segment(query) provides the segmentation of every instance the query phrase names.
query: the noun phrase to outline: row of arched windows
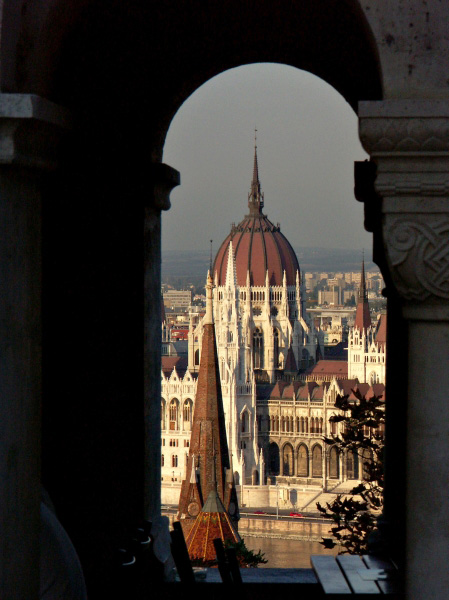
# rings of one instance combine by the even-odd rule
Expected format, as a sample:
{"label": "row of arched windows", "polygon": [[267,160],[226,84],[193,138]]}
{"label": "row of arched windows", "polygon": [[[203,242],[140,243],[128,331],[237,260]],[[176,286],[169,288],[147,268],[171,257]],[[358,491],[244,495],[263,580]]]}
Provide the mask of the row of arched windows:
{"label": "row of arched windows", "polygon": [[[167,413],[167,402],[162,397],[161,402],[161,430],[179,431],[181,427],[180,421],[181,413],[181,403],[177,398],[173,398],[168,405],[168,416]],[[182,404],[182,419],[184,423],[184,429],[186,429],[186,425],[191,427],[192,419],[193,400],[187,398]]]}
{"label": "row of arched windows", "polygon": [[[277,444],[271,443],[269,447],[268,458],[268,473],[272,475],[294,476],[301,477],[323,477],[323,450],[321,444],[315,444],[310,451],[308,447],[304,444],[299,445],[296,452],[296,469],[295,466],[295,453],[292,445],[288,443],[283,446],[281,452]],[[347,451],[342,457],[336,446],[332,446],[329,451],[328,456],[328,478],[340,479],[340,471],[342,464],[341,457],[345,462],[344,466],[347,479],[358,479],[360,462],[364,478],[367,474],[367,466],[372,462],[373,458],[371,452],[367,449],[363,450],[360,455],[355,451]]]}
{"label": "row of arched windows", "polygon": [[[268,431],[271,432],[302,433],[308,433],[323,434],[323,424],[324,422],[322,417],[300,417],[271,415],[273,416],[266,417],[268,425]],[[330,428],[332,433],[336,432],[336,424],[331,423]],[[262,417],[259,420],[259,432],[262,425]]]}

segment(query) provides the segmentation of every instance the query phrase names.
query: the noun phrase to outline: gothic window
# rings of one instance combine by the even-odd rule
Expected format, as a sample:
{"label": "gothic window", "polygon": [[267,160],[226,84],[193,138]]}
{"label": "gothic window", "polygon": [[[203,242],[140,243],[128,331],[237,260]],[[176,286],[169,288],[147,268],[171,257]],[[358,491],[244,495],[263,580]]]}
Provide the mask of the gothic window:
{"label": "gothic window", "polygon": [[322,449],[320,445],[316,444],[312,450],[312,477],[322,477]]}
{"label": "gothic window", "polygon": [[164,430],[166,429],[166,403],[164,399],[162,397],[161,402],[161,429]]}
{"label": "gothic window", "polygon": [[373,462],[373,455],[370,449],[366,448],[362,450],[362,456],[361,454],[362,462],[362,470],[363,476],[362,474],[363,479],[369,479],[369,467]]}
{"label": "gothic window", "polygon": [[273,442],[270,444],[268,452],[268,470],[271,475],[279,475],[280,467],[280,457],[279,448],[277,444]]}
{"label": "gothic window", "polygon": [[274,368],[278,368],[279,366],[279,332],[277,328],[273,328],[274,346],[273,350],[274,356]]}
{"label": "gothic window", "polygon": [[165,461],[164,456],[162,453],[161,458],[161,467],[164,467],[164,459]]}
{"label": "gothic window", "polygon": [[337,448],[334,446],[330,449],[329,456],[329,477],[335,479],[339,479],[339,456]]}
{"label": "gothic window", "polygon": [[285,419],[283,415],[281,418],[281,432],[285,432]]}
{"label": "gothic window", "polygon": [[192,402],[189,398],[184,403],[183,414],[183,418],[185,425],[186,423],[191,424],[192,410]]}
{"label": "gothic window", "polygon": [[262,312],[261,308],[259,307],[255,307],[253,310],[253,315],[256,316],[260,316]]}
{"label": "gothic window", "polygon": [[198,348],[195,352],[194,357],[194,362],[195,366],[199,366],[200,362],[199,350]]}
{"label": "gothic window", "polygon": [[370,373],[369,377],[369,381],[370,385],[375,385],[373,384],[379,383],[379,375],[375,372],[374,371]]}
{"label": "gothic window", "polygon": [[290,424],[289,431],[293,433],[294,431],[294,421],[293,416],[289,416],[291,417],[289,418]]}
{"label": "gothic window", "polygon": [[248,416],[247,411],[244,411],[241,416],[241,431],[242,433],[246,433],[248,430]]}
{"label": "gothic window", "polygon": [[301,431],[300,426],[300,418],[298,417],[296,417],[296,433],[299,433]]}
{"label": "gothic window", "polygon": [[270,311],[272,316],[275,317],[278,315],[278,311],[277,307],[273,306]]}
{"label": "gothic window", "polygon": [[330,433],[333,435],[337,435],[338,433],[338,426],[337,422],[331,421],[330,422]]}
{"label": "gothic window", "polygon": [[264,369],[264,346],[263,333],[261,329],[256,328],[253,333],[253,367],[256,369]]}
{"label": "gothic window", "polygon": [[290,444],[286,444],[283,449],[283,476],[293,476],[293,449]]}
{"label": "gothic window", "polygon": [[348,450],[346,457],[346,471],[347,479],[358,479],[358,456],[356,451]]}
{"label": "gothic window", "polygon": [[178,413],[179,403],[177,399],[172,399],[170,403],[169,410],[169,422],[170,420],[169,428],[171,431],[180,429],[179,428],[178,419]]}
{"label": "gothic window", "polygon": [[178,465],[178,456],[176,455],[172,455],[172,467],[177,467]]}
{"label": "gothic window", "polygon": [[276,432],[279,432],[279,416],[276,416],[275,419],[275,428]]}
{"label": "gothic window", "polygon": [[309,456],[307,447],[303,444],[301,444],[298,449],[298,477],[309,477]]}

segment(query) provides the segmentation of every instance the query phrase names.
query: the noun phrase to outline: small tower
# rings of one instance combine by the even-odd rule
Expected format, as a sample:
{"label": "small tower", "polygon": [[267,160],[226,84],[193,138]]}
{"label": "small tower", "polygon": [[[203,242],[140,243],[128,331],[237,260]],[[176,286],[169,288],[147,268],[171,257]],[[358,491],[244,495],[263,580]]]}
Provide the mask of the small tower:
{"label": "small tower", "polygon": [[355,321],[354,326],[356,328],[361,332],[366,331],[371,327],[371,321],[370,312],[366,288],[366,281],[365,274],[364,259],[362,259],[362,263],[361,278],[359,290]]}
{"label": "small tower", "polygon": [[212,299],[213,282],[210,273],[208,273],[206,289],[206,312],[203,323],[202,348],[195,403],[194,416],[185,478],[182,483],[177,517],[183,522],[183,529],[187,532],[202,509],[211,492],[216,492],[226,510],[232,518],[238,519],[237,497],[233,480],[226,436],[225,423],[213,318]]}

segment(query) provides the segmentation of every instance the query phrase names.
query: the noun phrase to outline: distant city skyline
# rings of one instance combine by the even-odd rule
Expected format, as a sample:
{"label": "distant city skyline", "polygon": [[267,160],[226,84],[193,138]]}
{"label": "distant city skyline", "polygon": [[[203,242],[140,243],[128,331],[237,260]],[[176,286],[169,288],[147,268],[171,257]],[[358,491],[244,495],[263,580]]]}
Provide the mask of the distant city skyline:
{"label": "distant city skyline", "polygon": [[260,179],[265,198],[265,212],[270,220],[281,225],[281,230],[293,246],[364,250],[367,260],[371,259],[372,236],[363,229],[363,205],[354,200],[353,161],[368,158],[358,139],[356,115],[343,98],[326,83],[311,74],[285,65],[257,64],[229,70],[213,78],[188,98],[174,118],[167,136],[163,161],[181,172],[181,185],[171,193],[172,209],[163,213],[162,251],[208,251],[212,238],[214,255],[229,232],[231,223],[240,221],[247,212],[247,199],[252,175],[254,148],[254,132],[257,127],[257,146]]}

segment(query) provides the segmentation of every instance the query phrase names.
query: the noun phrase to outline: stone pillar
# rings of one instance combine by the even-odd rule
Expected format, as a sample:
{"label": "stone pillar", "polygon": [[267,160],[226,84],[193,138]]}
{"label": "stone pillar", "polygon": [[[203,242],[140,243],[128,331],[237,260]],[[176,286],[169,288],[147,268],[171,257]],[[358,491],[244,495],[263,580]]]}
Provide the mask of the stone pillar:
{"label": "stone pillar", "polygon": [[172,189],[180,183],[179,173],[166,164],[151,164],[150,181],[152,185],[152,192],[145,210],[144,233],[144,291],[145,295],[144,306],[144,405],[145,427],[145,505],[144,510],[145,518],[153,521],[160,516],[161,488],[161,438],[160,415],[161,383],[161,245],[161,210],[168,210],[170,206],[169,196]]}
{"label": "stone pillar", "polygon": [[[392,455],[392,446],[397,454],[405,453],[405,487],[402,491],[406,509],[405,530],[406,597],[422,600],[426,598],[447,598],[449,593],[449,548],[446,518],[449,508],[447,485],[449,478],[449,405],[447,398],[449,377],[449,103],[444,101],[418,101],[393,100],[381,102],[362,102],[359,107],[361,141],[377,167],[375,187],[379,200],[375,210],[385,257],[386,280],[390,278],[408,326],[402,352],[407,356],[408,370],[408,395],[398,439],[406,439],[406,446],[394,443],[394,437],[387,438],[387,457]],[[404,402],[405,396],[394,397],[391,390],[392,377],[397,382],[406,374],[401,371],[394,373],[389,369],[387,375],[387,433],[389,426],[388,403]],[[392,520],[395,508],[391,505],[386,508]],[[388,364],[392,359],[389,339],[387,358]],[[400,503],[397,509],[400,522]]]}
{"label": "stone pillar", "polygon": [[15,94],[0,94],[0,280],[1,284],[0,305],[0,479],[0,598],[35,599],[39,594],[40,487],[41,340],[41,197],[39,187],[41,172],[54,168],[58,137],[67,125],[67,116],[61,108],[36,96]]}

